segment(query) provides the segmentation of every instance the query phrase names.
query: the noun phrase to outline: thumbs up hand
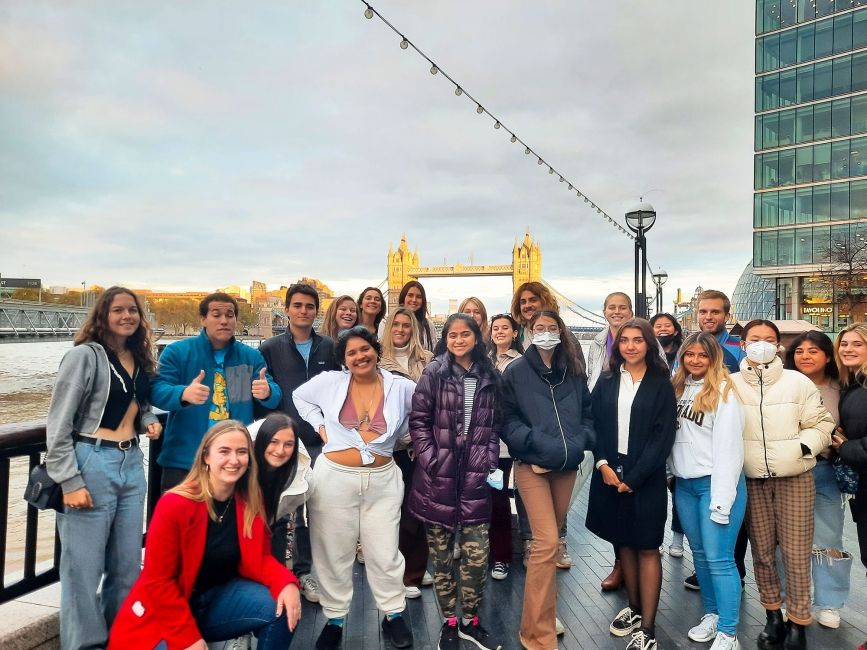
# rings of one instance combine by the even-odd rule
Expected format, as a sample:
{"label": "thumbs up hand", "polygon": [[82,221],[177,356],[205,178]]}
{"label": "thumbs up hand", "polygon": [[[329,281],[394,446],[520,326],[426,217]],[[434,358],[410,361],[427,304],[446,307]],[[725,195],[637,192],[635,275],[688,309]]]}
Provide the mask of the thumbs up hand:
{"label": "thumbs up hand", "polygon": [[261,400],[266,400],[270,397],[271,389],[266,376],[266,371],[264,367],[260,371],[258,379],[254,379],[252,382],[252,394],[254,398]]}
{"label": "thumbs up hand", "polygon": [[193,380],[184,390],[181,397],[181,401],[194,405],[202,405],[208,400],[210,393],[210,387],[201,383],[205,377],[205,371],[201,370],[199,374]]}

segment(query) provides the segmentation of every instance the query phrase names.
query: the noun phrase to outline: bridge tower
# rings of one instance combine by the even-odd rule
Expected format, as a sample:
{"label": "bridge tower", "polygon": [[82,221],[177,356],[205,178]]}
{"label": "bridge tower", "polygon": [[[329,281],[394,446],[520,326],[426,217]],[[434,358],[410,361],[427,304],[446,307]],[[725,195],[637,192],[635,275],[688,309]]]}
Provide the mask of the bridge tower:
{"label": "bridge tower", "polygon": [[541,281],[542,254],[538,243],[531,238],[528,225],[523,241],[519,244],[516,238],[513,250],[512,276],[513,280],[513,294],[523,282],[535,281]]}
{"label": "bridge tower", "polygon": [[410,252],[406,240],[406,234],[403,233],[397,250],[390,244],[388,255],[388,307],[389,313],[398,306],[398,297],[403,286],[409,281],[416,278],[413,272],[419,267],[419,255],[417,250]]}

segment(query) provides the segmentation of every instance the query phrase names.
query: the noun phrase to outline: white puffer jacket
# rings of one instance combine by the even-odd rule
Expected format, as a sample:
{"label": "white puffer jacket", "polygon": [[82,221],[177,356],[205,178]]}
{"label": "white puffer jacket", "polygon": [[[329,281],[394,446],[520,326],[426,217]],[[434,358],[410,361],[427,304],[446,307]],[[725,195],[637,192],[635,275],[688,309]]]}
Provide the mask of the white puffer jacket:
{"label": "white puffer jacket", "polygon": [[[816,455],[829,445],[835,425],[831,415],[822,404],[819,392],[813,383],[805,375],[793,370],[785,370],[779,356],[769,364],[755,367],[750,365],[747,359],[742,360],[739,373],[731,376],[741,400],[746,420],[744,431],[744,473],[749,478],[763,478],[796,476],[812,469],[816,463]],[[802,444],[808,449],[805,454]]]}

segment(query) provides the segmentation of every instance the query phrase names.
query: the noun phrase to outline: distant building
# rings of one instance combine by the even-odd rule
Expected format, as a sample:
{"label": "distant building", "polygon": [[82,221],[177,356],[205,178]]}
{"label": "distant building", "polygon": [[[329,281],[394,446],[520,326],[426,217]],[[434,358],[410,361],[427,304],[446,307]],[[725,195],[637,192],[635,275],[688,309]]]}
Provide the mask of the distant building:
{"label": "distant building", "polygon": [[457,312],[458,308],[458,300],[454,298],[450,298],[449,301],[448,313],[453,314]]}
{"label": "distant building", "polygon": [[255,304],[261,301],[267,293],[267,287],[265,283],[253,280],[250,287],[250,299],[252,304]]}
{"label": "distant building", "polygon": [[737,283],[731,298],[733,316],[735,320],[744,322],[756,319],[773,319],[775,314],[775,286],[773,281],[767,278],[756,275],[753,271],[752,263],[748,263]]}

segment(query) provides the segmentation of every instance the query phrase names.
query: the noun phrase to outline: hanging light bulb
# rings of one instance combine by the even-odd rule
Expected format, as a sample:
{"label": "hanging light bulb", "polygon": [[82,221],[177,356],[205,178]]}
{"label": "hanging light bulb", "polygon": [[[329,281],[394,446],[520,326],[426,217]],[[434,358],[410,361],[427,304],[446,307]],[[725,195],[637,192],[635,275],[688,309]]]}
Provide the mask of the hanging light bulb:
{"label": "hanging light bulb", "polygon": [[482,114],[484,112],[484,108],[479,104],[478,103],[476,111],[478,114]]}
{"label": "hanging light bulb", "polygon": [[439,71],[437,66],[434,64],[433,64],[430,69],[430,73],[435,76],[438,72]]}
{"label": "hanging light bulb", "polygon": [[400,48],[404,50],[408,48],[409,44],[408,40],[406,38],[402,38],[400,42]]}
{"label": "hanging light bulb", "polygon": [[570,192],[573,188],[572,184],[570,182],[568,185],[568,189]]}
{"label": "hanging light bulb", "polygon": [[364,12],[364,16],[368,19],[372,19],[374,15],[374,13],[371,7],[369,6],[368,5]]}
{"label": "hanging light bulb", "polygon": [[496,129],[499,129],[501,126],[499,121],[496,121],[494,125],[495,130]]}
{"label": "hanging light bulb", "polygon": [[552,169],[549,165],[548,172],[549,174],[553,174],[554,172],[553,167]]}
{"label": "hanging light bulb", "polygon": [[455,91],[454,91],[456,96],[460,96],[461,95],[463,91],[462,90],[459,86],[456,86]]}
{"label": "hanging light bulb", "polygon": [[517,141],[517,137],[513,134],[511,137],[511,142],[514,143]]}
{"label": "hanging light bulb", "polygon": [[559,182],[564,182],[564,180],[563,176],[560,176],[559,178]]}
{"label": "hanging light bulb", "polygon": [[525,154],[529,155],[531,152],[530,148],[528,147],[526,147],[525,150]]}
{"label": "hanging light bulb", "polygon": [[537,161],[538,166],[543,164],[543,161],[540,156]]}

